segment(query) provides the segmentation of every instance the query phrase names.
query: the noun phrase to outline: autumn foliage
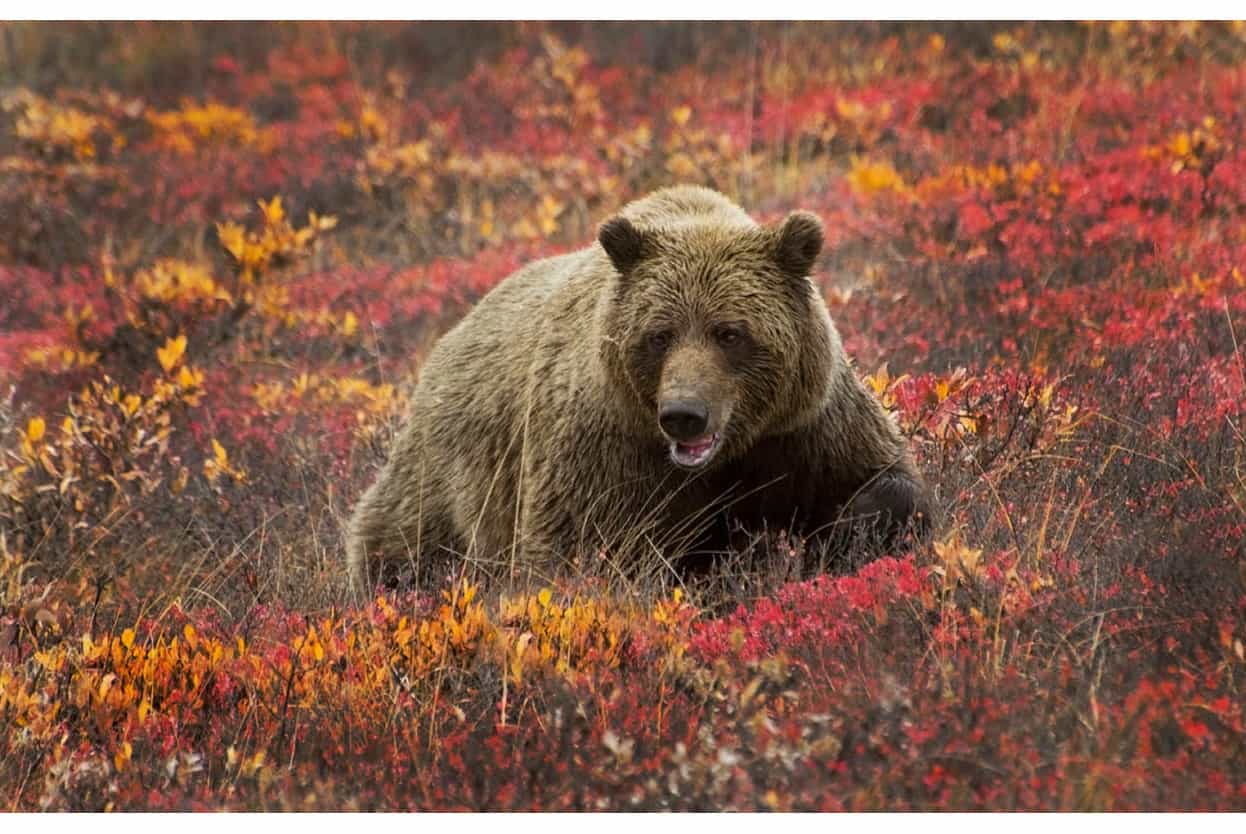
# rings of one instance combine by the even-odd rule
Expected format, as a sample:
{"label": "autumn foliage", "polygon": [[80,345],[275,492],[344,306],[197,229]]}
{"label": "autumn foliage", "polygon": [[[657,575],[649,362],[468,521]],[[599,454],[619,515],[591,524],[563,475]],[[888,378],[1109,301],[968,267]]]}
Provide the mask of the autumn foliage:
{"label": "autumn foliage", "polygon": [[[1246,809],[1246,30],[1241,25],[345,24],[291,26],[15,24],[0,92],[0,800],[6,809]],[[846,573],[801,579],[799,542],[771,543],[753,571],[689,589],[586,569],[547,588],[454,585],[351,600],[342,583],[341,523],[383,456],[427,347],[491,286],[529,259],[584,245],[601,219],[627,200],[674,181],[711,184],[767,219],[801,207],[822,216],[829,240],[816,274],[858,370],[899,419],[945,510],[935,541]]]}

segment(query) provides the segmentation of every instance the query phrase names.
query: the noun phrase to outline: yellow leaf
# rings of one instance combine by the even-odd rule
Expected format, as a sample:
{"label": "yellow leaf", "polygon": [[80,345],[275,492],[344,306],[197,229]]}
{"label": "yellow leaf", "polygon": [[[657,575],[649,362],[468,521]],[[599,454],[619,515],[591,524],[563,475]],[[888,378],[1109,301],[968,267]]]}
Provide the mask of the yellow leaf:
{"label": "yellow leaf", "polygon": [[314,212],[309,212],[309,226],[317,231],[327,231],[332,229],[336,226],[338,221],[336,217],[331,215],[319,216]]}
{"label": "yellow leaf", "polygon": [[213,453],[216,460],[220,466],[225,467],[228,465],[228,456],[227,452],[221,444],[214,437],[212,443]]}
{"label": "yellow leaf", "polygon": [[1184,157],[1189,155],[1192,149],[1191,136],[1186,132],[1181,132],[1176,135],[1169,141],[1168,146],[1169,151],[1176,157]]}
{"label": "yellow leaf", "polygon": [[127,649],[131,648],[135,639],[135,631],[131,628],[126,628],[121,635],[121,644]]}
{"label": "yellow leaf", "polygon": [[112,673],[108,673],[102,678],[98,690],[100,700],[101,699],[105,698],[113,686],[117,679],[116,675]]}
{"label": "yellow leaf", "polygon": [[241,262],[246,248],[246,240],[244,230],[239,224],[231,222],[217,223],[218,238],[227,251],[233,256],[236,261]]}
{"label": "yellow leaf", "polygon": [[117,772],[123,771],[131,759],[132,753],[132,746],[130,742],[124,742],[121,747],[114,756],[114,762]]}
{"label": "yellow leaf", "polygon": [[538,601],[542,608],[548,608],[552,599],[552,592],[547,588],[541,590],[538,594]]}
{"label": "yellow leaf", "polygon": [[183,629],[183,633],[187,642],[191,649],[194,649],[196,645],[196,631],[191,623],[187,623]]}
{"label": "yellow leaf", "polygon": [[31,444],[39,442],[45,434],[46,425],[45,420],[41,417],[32,417],[28,423],[26,431],[26,438]]}
{"label": "yellow leaf", "polygon": [[257,202],[264,215],[266,224],[270,226],[275,226],[281,223],[285,219],[284,210],[280,195],[275,196],[266,204],[263,200]]}
{"label": "yellow leaf", "polygon": [[539,232],[532,222],[526,218],[520,218],[512,227],[512,234],[522,238],[533,239],[539,236]]}
{"label": "yellow leaf", "polygon": [[184,489],[188,481],[189,475],[188,467],[182,466],[170,485],[170,491],[175,495],[180,494]]}
{"label": "yellow leaf", "polygon": [[854,158],[853,167],[848,176],[849,181],[853,188],[859,192],[869,194],[889,190],[900,191],[904,190],[905,185],[902,179],[889,162],[871,162]]}
{"label": "yellow leaf", "polygon": [[750,703],[759,690],[764,680],[762,676],[757,676],[746,685],[740,696],[740,703],[746,706]]}
{"label": "yellow leaf", "polygon": [[197,371],[193,371],[187,366],[182,366],[178,374],[177,381],[180,386],[187,389],[197,387],[202,383],[202,373]]}
{"label": "yellow leaf", "polygon": [[859,102],[847,99],[839,99],[836,103],[836,112],[841,116],[848,119],[861,119],[868,112],[865,106]]}
{"label": "yellow leaf", "polygon": [[696,163],[685,153],[679,152],[672,155],[667,161],[665,166],[668,172],[677,177],[682,178],[689,178],[695,175],[698,169]]}
{"label": "yellow leaf", "polygon": [[166,372],[170,372],[180,361],[185,351],[187,340],[184,334],[177,337],[168,339],[163,347],[157,349],[157,357],[162,367]]}
{"label": "yellow leaf", "polygon": [[349,337],[353,335],[357,331],[358,325],[358,320],[353,312],[348,311],[343,318],[342,327],[342,332],[344,336]]}
{"label": "yellow leaf", "polygon": [[961,542],[958,536],[953,535],[949,540],[934,543],[935,552],[953,579],[962,575],[971,576],[980,576],[982,571],[979,565],[983,550],[968,547]]}
{"label": "yellow leaf", "polygon": [[675,108],[671,112],[671,118],[676,124],[681,127],[686,124],[689,120],[692,112],[690,106],[680,106]]}
{"label": "yellow leaf", "polygon": [[866,377],[866,381],[877,396],[881,396],[887,389],[891,381],[888,369],[885,363],[876,373]]}

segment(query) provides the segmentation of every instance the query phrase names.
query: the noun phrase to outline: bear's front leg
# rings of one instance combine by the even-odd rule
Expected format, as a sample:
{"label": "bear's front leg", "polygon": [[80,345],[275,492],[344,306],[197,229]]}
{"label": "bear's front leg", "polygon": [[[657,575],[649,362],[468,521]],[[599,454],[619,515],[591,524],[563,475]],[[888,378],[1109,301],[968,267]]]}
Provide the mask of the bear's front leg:
{"label": "bear's front leg", "polygon": [[846,504],[840,514],[842,522],[848,523],[852,543],[889,550],[907,534],[912,534],[917,540],[928,536],[933,526],[933,506],[925,486],[918,478],[904,471],[884,470],[863,484]]}

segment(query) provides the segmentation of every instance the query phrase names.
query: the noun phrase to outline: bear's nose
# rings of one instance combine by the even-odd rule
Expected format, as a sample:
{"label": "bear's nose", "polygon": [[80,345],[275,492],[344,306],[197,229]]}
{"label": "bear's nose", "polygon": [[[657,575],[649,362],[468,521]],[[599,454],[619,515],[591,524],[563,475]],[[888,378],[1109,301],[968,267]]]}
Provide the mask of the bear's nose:
{"label": "bear's nose", "polygon": [[676,400],[663,403],[659,411],[659,423],[663,431],[672,439],[678,441],[694,440],[704,435],[708,424],[709,411],[706,403],[696,400]]}

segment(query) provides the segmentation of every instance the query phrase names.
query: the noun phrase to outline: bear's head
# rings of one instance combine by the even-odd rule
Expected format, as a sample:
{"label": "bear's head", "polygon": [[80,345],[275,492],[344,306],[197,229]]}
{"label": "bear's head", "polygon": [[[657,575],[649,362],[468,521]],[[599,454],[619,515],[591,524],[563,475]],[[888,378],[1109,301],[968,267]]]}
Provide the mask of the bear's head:
{"label": "bear's head", "polygon": [[649,229],[619,215],[603,223],[597,238],[617,273],[604,321],[603,360],[613,384],[626,390],[645,431],[664,446],[673,464],[692,471],[740,456],[764,435],[789,431],[811,420],[821,410],[836,373],[845,362],[838,338],[819,293],[808,277],[824,241],[821,221],[809,212],[796,212],[772,227],[695,217]]}

